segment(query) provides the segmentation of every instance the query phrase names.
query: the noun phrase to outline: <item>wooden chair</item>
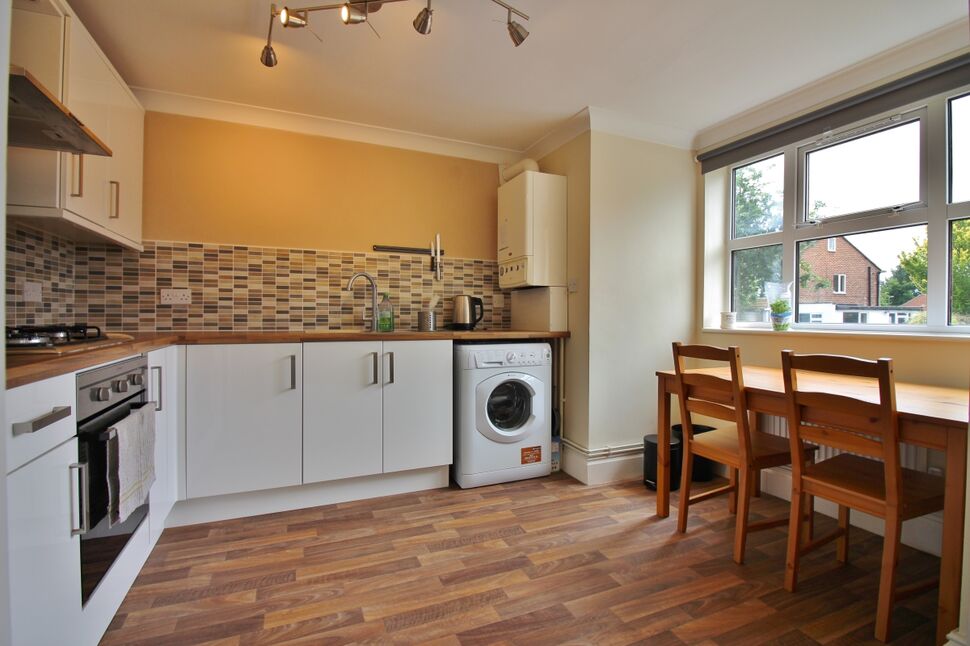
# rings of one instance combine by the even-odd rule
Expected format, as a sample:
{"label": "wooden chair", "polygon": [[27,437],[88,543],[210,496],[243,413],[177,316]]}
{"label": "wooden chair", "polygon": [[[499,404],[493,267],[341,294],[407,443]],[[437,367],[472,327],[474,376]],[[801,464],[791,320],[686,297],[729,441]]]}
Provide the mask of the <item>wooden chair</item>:
{"label": "wooden chair", "polygon": [[[848,560],[849,509],[853,508],[886,520],[875,629],[876,639],[886,642],[890,631],[891,612],[894,601],[931,587],[935,581],[914,586],[907,590],[895,590],[895,571],[897,565],[902,521],[943,509],[944,478],[900,467],[899,436],[892,362],[889,358],[876,361],[830,355],[799,355],[787,350],[782,353],[783,374],[788,402],[789,427],[793,466],[792,514],[798,515],[805,494],[822,497],[839,505],[838,528],[828,535],[802,544],[799,523],[791,523],[788,540],[785,589],[795,592],[800,556],[838,538],[837,560],[844,563]],[[799,388],[797,371],[856,378],[846,382],[842,392],[856,390],[861,383],[878,385],[877,403],[844,395]],[[801,461],[806,441],[850,452],[813,464],[805,464]]]}
{"label": "wooden chair", "polygon": [[[673,350],[676,381],[683,431],[682,445],[683,462],[678,521],[678,532],[686,532],[689,505],[726,493],[730,494],[730,511],[737,514],[734,545],[734,561],[743,564],[747,534],[752,531],[782,526],[789,522],[786,518],[749,523],[750,498],[761,469],[790,464],[791,457],[790,445],[785,438],[751,430],[745,396],[739,348],[735,347],[726,348],[698,345],[684,345],[674,341]],[[695,454],[728,466],[731,476],[729,484],[691,497],[692,464]],[[728,363],[732,372],[730,380],[695,371],[685,372],[684,358],[689,358]],[[731,422],[729,426],[695,435],[691,417],[693,413]]]}

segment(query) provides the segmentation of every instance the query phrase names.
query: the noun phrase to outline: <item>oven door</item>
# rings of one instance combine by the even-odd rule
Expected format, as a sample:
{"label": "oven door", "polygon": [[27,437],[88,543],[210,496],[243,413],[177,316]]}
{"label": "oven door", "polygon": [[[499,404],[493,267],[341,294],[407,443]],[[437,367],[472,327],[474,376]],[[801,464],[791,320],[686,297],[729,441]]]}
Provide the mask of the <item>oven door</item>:
{"label": "oven door", "polygon": [[87,467],[85,506],[82,510],[84,530],[80,534],[82,594],[82,604],[87,601],[142,522],[147,517],[149,509],[148,499],[123,522],[109,527],[109,507],[107,453],[108,429],[146,404],[144,391],[135,396],[85,421],[78,428],[78,446],[79,462]]}

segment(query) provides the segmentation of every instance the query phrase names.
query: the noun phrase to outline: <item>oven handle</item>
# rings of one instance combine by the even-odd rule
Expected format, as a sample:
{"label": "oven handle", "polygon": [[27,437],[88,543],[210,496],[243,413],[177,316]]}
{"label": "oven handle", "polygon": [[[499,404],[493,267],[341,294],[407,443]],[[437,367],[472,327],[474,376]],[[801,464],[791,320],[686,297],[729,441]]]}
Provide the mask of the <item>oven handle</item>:
{"label": "oven handle", "polygon": [[151,371],[157,371],[157,379],[155,380],[158,385],[157,392],[158,396],[155,408],[156,412],[163,410],[163,385],[162,381],[163,375],[163,370],[162,366],[151,366]]}
{"label": "oven handle", "polygon": [[[71,507],[70,511],[71,515],[71,536],[78,536],[86,534],[90,529],[89,472],[87,463],[74,463],[69,465],[69,471],[77,471],[81,477],[81,482],[79,494],[77,498],[80,509],[79,513],[80,527],[74,527],[75,504],[75,496],[71,496]],[[76,482],[76,478],[72,478],[72,488]]]}

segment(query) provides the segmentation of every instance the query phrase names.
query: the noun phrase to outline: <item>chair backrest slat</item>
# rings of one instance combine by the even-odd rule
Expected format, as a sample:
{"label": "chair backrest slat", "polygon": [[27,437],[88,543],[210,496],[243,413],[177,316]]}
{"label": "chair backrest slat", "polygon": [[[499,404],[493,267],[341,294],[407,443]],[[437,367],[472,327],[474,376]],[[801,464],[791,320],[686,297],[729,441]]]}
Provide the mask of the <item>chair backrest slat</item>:
{"label": "chair backrest slat", "polygon": [[[803,442],[807,441],[881,460],[884,464],[886,505],[897,506],[901,497],[900,486],[899,436],[892,363],[890,359],[869,360],[833,355],[799,355],[785,349],[782,353],[783,373],[788,404],[788,419],[792,450],[793,477],[801,479],[804,462]],[[836,392],[823,392],[818,377],[823,375],[839,376],[832,383],[843,392],[857,392],[866,395],[865,399],[847,396]],[[799,389],[799,374],[811,373],[813,388]]]}
{"label": "chair backrest slat", "polygon": [[[737,347],[723,348],[701,345],[684,345],[678,342],[673,342],[673,354],[676,377],[675,385],[680,407],[685,440],[690,442],[693,437],[692,413],[736,423],[739,436],[739,449],[742,461],[749,463],[753,458],[751,450],[747,409],[741,367],[740,352]],[[731,380],[704,373],[686,371],[684,360],[688,358],[712,362],[727,363],[731,371]]]}

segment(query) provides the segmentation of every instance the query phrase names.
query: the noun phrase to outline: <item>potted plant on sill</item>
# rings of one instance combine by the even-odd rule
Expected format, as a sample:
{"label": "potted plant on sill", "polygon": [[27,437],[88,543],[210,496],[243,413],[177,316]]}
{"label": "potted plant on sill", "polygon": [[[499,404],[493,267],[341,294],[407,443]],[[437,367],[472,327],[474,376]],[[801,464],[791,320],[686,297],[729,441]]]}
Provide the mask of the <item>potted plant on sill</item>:
{"label": "potted plant on sill", "polygon": [[771,318],[773,330],[778,331],[785,331],[789,329],[792,316],[791,305],[789,300],[780,298],[771,303],[770,307],[771,311]]}

